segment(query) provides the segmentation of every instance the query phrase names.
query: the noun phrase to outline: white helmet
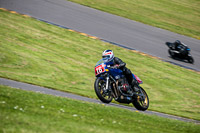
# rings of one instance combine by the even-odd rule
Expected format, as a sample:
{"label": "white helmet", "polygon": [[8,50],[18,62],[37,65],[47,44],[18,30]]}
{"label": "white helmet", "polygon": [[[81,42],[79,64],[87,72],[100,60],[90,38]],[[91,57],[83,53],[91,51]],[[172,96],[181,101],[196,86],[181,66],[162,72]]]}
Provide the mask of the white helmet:
{"label": "white helmet", "polygon": [[105,62],[109,62],[113,60],[114,56],[114,54],[112,50],[105,50],[104,52],[103,50],[102,57]]}

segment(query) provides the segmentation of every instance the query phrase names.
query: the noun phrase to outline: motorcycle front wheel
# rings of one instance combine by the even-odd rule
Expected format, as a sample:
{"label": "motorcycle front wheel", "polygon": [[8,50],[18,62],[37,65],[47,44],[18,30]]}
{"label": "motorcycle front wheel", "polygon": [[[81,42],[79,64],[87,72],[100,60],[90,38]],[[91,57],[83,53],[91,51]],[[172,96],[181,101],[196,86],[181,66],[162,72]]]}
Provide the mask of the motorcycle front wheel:
{"label": "motorcycle front wheel", "polygon": [[136,109],[143,111],[147,110],[149,106],[149,99],[147,94],[143,88],[141,87],[139,87],[139,91],[138,91],[136,96],[133,97],[135,97],[133,101],[134,102],[132,102]]}
{"label": "motorcycle front wheel", "polygon": [[194,63],[194,60],[192,56],[188,56],[188,62],[192,64]]}
{"label": "motorcycle front wheel", "polygon": [[174,58],[175,56],[173,52],[172,53],[170,49],[169,48],[168,52],[171,57]]}
{"label": "motorcycle front wheel", "polygon": [[113,98],[110,91],[108,90],[106,90],[106,81],[103,80],[99,78],[98,77],[95,81],[94,86],[97,97],[103,102],[106,103],[110,103],[111,102]]}

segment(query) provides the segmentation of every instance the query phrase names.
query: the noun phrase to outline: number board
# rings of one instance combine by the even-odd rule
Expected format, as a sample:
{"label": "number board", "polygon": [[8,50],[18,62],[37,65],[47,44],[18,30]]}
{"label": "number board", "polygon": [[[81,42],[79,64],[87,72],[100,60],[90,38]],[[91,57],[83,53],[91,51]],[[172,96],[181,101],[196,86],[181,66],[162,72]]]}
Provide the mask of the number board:
{"label": "number board", "polygon": [[95,74],[97,75],[101,73],[105,72],[104,64],[102,64],[100,65],[95,67]]}

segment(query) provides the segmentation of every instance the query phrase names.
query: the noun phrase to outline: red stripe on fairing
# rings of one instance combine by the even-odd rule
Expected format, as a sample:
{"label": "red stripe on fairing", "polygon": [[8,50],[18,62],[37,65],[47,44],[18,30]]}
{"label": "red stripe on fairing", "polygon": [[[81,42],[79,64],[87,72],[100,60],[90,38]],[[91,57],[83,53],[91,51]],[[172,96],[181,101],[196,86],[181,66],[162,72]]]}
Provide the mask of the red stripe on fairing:
{"label": "red stripe on fairing", "polygon": [[135,75],[135,77],[139,84],[142,84],[143,82],[140,78]]}

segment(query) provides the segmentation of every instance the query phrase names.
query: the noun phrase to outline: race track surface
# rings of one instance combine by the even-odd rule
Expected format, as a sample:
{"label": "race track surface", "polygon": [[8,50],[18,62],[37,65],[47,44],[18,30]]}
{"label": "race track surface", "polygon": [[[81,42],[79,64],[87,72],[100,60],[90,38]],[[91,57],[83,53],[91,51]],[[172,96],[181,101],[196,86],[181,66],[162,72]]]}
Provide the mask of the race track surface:
{"label": "race track surface", "polygon": [[[101,101],[94,99],[81,96],[73,94],[60,91],[51,89],[38,86],[30,84],[20,82],[12,80],[1,78],[0,79],[0,85],[4,85],[24,90],[37,92],[39,93],[52,95],[57,96],[79,100],[100,104],[104,104]],[[198,124],[200,124],[200,121],[191,119],[184,118],[176,116],[166,114],[152,111],[138,111],[133,107],[127,106],[111,103],[109,104],[105,104],[105,106],[111,106],[126,109],[136,112],[152,115],[156,115],[158,116],[167,118],[172,119],[178,120],[186,122],[192,122]]]}
{"label": "race track surface", "polygon": [[[158,28],[157,28],[127,19],[90,8],[73,3],[66,0],[0,0],[0,8],[5,8],[11,10],[16,11],[20,13],[29,15],[35,18],[43,20],[63,26],[67,27],[74,30],[98,37],[102,39],[122,45],[127,47],[131,49],[135,49],[142,52],[155,56],[162,58],[162,59],[184,67],[189,68],[200,71],[200,40],[195,39]],[[167,51],[168,48],[165,44],[166,41],[174,42],[177,39],[182,41],[190,47],[192,51],[191,53],[195,60],[195,64],[190,64],[186,62],[175,60],[170,58]]]}

